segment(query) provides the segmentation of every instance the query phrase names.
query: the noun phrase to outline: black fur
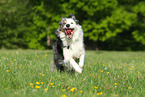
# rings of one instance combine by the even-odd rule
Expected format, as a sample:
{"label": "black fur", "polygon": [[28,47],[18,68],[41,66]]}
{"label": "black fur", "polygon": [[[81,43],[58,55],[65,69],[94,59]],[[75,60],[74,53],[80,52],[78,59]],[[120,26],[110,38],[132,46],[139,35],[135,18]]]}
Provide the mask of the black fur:
{"label": "black fur", "polygon": [[57,37],[57,39],[55,43],[53,45],[53,49],[54,63],[55,67],[56,65],[57,70],[61,72],[64,71],[65,67],[64,66],[63,59],[64,61],[63,52],[63,47],[62,42],[60,38],[61,37]]}

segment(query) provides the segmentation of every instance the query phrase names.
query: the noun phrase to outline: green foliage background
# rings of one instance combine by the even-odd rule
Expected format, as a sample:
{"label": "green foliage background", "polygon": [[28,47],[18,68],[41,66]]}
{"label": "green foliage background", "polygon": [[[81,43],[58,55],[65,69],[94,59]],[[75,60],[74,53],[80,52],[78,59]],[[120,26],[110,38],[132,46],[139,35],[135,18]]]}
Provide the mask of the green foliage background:
{"label": "green foliage background", "polygon": [[58,23],[61,19],[61,17],[66,17],[70,14],[73,13],[80,22],[83,28],[86,46],[91,42],[93,46],[103,50],[145,50],[145,0],[78,0],[23,0],[0,0],[0,48],[6,48],[10,49],[13,48],[17,48],[44,49],[48,48],[46,44],[48,35],[53,42],[55,39],[55,30],[59,27]]}

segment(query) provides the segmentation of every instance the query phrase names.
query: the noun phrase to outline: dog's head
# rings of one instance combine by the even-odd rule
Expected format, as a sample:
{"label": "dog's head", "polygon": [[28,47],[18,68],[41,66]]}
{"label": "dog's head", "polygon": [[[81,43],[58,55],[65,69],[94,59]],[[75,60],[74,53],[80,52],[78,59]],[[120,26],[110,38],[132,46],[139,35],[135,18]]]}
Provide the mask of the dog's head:
{"label": "dog's head", "polygon": [[64,22],[63,30],[65,33],[68,39],[69,37],[71,39],[74,33],[75,27],[76,27],[76,23],[74,19],[70,18],[66,18]]}
{"label": "dog's head", "polygon": [[74,33],[75,28],[78,23],[78,20],[76,20],[74,15],[72,14],[71,13],[68,17],[68,18],[63,17],[61,20],[60,24],[59,22],[60,28],[60,30],[64,32],[66,34],[67,38],[71,39]]}

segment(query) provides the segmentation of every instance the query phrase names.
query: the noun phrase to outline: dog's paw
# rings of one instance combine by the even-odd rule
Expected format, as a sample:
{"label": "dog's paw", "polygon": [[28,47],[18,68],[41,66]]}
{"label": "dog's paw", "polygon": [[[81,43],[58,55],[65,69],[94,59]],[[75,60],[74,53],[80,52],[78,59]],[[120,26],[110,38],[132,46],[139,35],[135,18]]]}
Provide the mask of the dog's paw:
{"label": "dog's paw", "polygon": [[83,68],[84,64],[79,64],[79,67],[82,68]]}
{"label": "dog's paw", "polygon": [[82,69],[81,68],[76,70],[78,73],[82,73]]}

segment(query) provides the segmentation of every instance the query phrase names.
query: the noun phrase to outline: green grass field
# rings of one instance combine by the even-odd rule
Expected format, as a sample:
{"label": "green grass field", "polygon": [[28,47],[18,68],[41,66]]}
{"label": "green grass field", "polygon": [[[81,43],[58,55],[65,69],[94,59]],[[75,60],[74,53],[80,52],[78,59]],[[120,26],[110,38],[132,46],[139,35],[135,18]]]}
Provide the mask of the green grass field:
{"label": "green grass field", "polygon": [[33,50],[0,50],[0,97],[5,97],[3,96],[10,97],[100,97],[139,97],[145,97],[145,52],[125,52],[91,51],[86,51],[86,64],[84,70],[82,74],[73,74],[66,72],[60,73],[52,69],[53,60],[53,56],[52,51],[48,50],[43,51]]}

